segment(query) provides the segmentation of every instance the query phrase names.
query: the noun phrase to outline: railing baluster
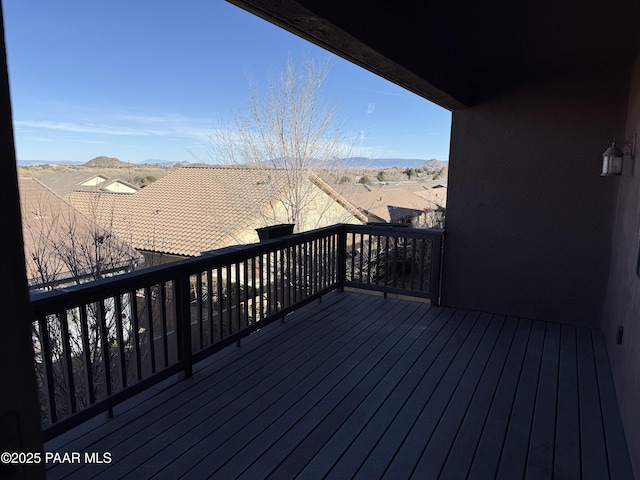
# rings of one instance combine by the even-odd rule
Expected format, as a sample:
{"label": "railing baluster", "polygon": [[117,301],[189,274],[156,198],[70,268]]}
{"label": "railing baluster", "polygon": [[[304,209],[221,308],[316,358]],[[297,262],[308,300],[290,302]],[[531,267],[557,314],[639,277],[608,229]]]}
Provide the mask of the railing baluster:
{"label": "railing baluster", "polygon": [[405,287],[406,274],[407,264],[407,247],[408,239],[404,236],[402,240],[403,246],[403,257],[401,271],[401,285],[404,290]]}
{"label": "railing baluster", "polygon": [[223,285],[222,268],[218,267],[216,271],[217,279],[216,283],[217,287],[218,309],[218,324],[219,338],[221,341],[224,337],[223,304]]}
{"label": "railing baluster", "polygon": [[142,368],[141,355],[140,348],[141,350],[140,337],[140,331],[139,312],[137,298],[137,291],[130,292],[130,301],[132,312],[133,329],[135,354],[136,360],[136,369],[137,379],[139,382],[142,378]]}
{"label": "railing baluster", "polygon": [[285,305],[288,306],[292,304],[291,285],[292,287],[291,276],[291,247],[286,247],[285,252],[285,268],[283,274],[286,296],[286,301]]}
{"label": "railing baluster", "polygon": [[418,291],[425,291],[425,277],[426,263],[426,259],[428,252],[428,244],[432,241],[427,239],[421,239],[422,251],[420,258],[420,270],[419,287]]}
{"label": "railing baluster", "polygon": [[278,273],[280,278],[280,282],[281,298],[280,308],[283,308],[287,306],[285,294],[285,253],[284,249],[279,249],[279,271]]}
{"label": "railing baluster", "polygon": [[307,244],[307,265],[308,269],[307,276],[308,278],[307,295],[312,295],[314,291],[314,267],[315,255],[313,250],[314,242],[310,240]]}
{"label": "railing baluster", "polygon": [[389,235],[385,236],[385,265],[384,274],[385,278],[384,285],[387,286],[389,285],[390,269],[389,271],[390,251],[389,243],[390,245],[390,240]]}
{"label": "railing baluster", "polygon": [[243,316],[244,322],[243,327],[249,326],[249,288],[248,273],[249,259],[245,259],[243,262],[243,274],[244,290],[243,288],[244,294],[244,307],[243,311],[244,315]]}
{"label": "railing baluster", "polygon": [[309,247],[310,243],[306,240],[303,244],[303,254],[304,258],[303,263],[303,276],[304,296],[305,299],[310,293],[310,279],[309,256],[308,251],[309,253]]}
{"label": "railing baluster", "polygon": [[45,378],[47,390],[47,395],[49,414],[51,423],[57,423],[57,405],[55,397],[55,380],[53,368],[51,342],[49,332],[49,317],[45,316],[38,320],[40,332],[40,341],[45,371]]}
{"label": "railing baluster", "polygon": [[111,364],[108,329],[106,314],[106,310],[103,299],[102,301],[97,302],[97,319],[99,323],[100,339],[103,368],[104,382],[107,396],[110,396],[112,392],[111,377]]}
{"label": "railing baluster", "polygon": [[264,288],[265,279],[264,274],[264,256],[261,254],[259,258],[259,275],[260,279],[259,288],[259,303],[260,307],[259,316],[260,320],[263,318],[265,310],[264,305],[264,297],[265,293]]}
{"label": "railing baluster", "polygon": [[257,294],[256,283],[256,257],[251,257],[251,282],[252,292],[251,290],[252,298],[251,305],[252,305],[251,309],[252,323],[254,323],[258,320],[256,315],[257,313],[257,297],[256,292]]}
{"label": "railing baluster", "polygon": [[399,252],[400,244],[399,237],[392,237],[394,242],[393,253],[392,252],[393,258],[392,257],[393,262],[393,288],[397,287],[398,271]]}
{"label": "railing baluster", "polygon": [[228,328],[229,335],[233,333],[232,309],[233,309],[232,303],[233,301],[233,287],[231,275],[231,265],[227,264],[225,268],[226,280],[227,301],[226,302],[227,317],[226,321]]}
{"label": "railing baluster", "polygon": [[441,258],[444,239],[440,236],[433,237],[431,252],[431,277],[432,279],[430,288],[431,298],[434,305],[440,305],[440,286],[441,264]]}
{"label": "railing baluster", "polygon": [[351,281],[355,281],[356,277],[355,272],[355,260],[356,254],[355,243],[355,236],[356,234],[352,232],[351,235],[351,266],[349,280]]}
{"label": "railing baluster", "polygon": [[63,364],[68,389],[67,394],[67,399],[72,413],[76,413],[76,401],[75,390],[74,373],[71,348],[71,341],[68,322],[68,310],[58,312],[58,317],[60,320],[62,347],[62,352],[63,358],[61,359]]}
{"label": "railing baluster", "polygon": [[341,228],[338,233],[337,242],[337,282],[339,286],[340,290],[344,291],[344,284],[347,279],[347,237],[346,228]]}
{"label": "railing baluster", "polygon": [[123,328],[122,315],[124,315],[121,298],[119,294],[114,297],[115,303],[115,311],[114,311],[116,327],[116,334],[118,345],[118,350],[121,380],[122,388],[127,388],[127,366],[125,356]]}
{"label": "railing baluster", "polygon": [[322,269],[324,273],[324,281],[322,287],[324,289],[329,285],[330,281],[331,264],[330,249],[330,237],[323,237],[321,240],[324,245],[324,252],[323,257],[320,264],[324,266]]}
{"label": "railing baluster", "polygon": [[368,251],[367,272],[367,283],[372,283],[371,278],[371,274],[372,252],[372,238],[371,234],[367,235],[368,242]]}
{"label": "railing baluster", "polygon": [[159,294],[159,302],[158,304],[161,323],[161,327],[163,350],[164,366],[168,368],[169,362],[168,330],[167,325],[167,311],[166,304],[167,300],[166,289],[167,285],[166,282],[160,283]]}
{"label": "railing baluster", "polygon": [[211,269],[207,269],[206,273],[207,277],[207,318],[209,326],[209,345],[213,345],[214,341],[213,309],[214,302],[213,301],[213,277]]}
{"label": "railing baluster", "polygon": [[181,275],[178,279],[174,281],[174,287],[173,289],[175,297],[176,313],[176,321],[174,327],[177,339],[178,360],[183,362],[183,371],[186,378],[192,376],[192,343],[191,320],[190,289],[190,277],[187,275]]}
{"label": "railing baluster", "polygon": [[319,286],[321,274],[320,271],[320,254],[319,239],[315,239],[313,242],[313,264],[314,274],[313,278],[314,280],[314,284],[313,293],[319,292]]}
{"label": "railing baluster", "polygon": [[[196,280],[195,292],[196,308],[196,320],[198,325],[199,343],[199,348],[201,351],[204,347],[204,336],[205,338],[204,329],[203,307],[202,294],[203,289],[202,280],[202,274],[198,274],[195,276]],[[189,294],[188,298],[191,296]]]}
{"label": "railing baluster", "polygon": [[152,292],[151,286],[145,286],[144,290],[145,294],[145,301],[147,313],[147,321],[148,331],[147,340],[149,347],[150,356],[151,364],[151,369],[152,373],[156,373],[156,363],[155,346],[154,327],[153,323]]}
{"label": "railing baluster", "polygon": [[297,303],[299,297],[298,292],[300,285],[300,272],[299,268],[300,262],[298,261],[299,249],[297,244],[292,247],[292,259],[291,276],[291,280],[293,299],[293,303]]}
{"label": "railing baluster", "polygon": [[418,253],[417,248],[416,238],[412,238],[412,252],[410,268],[411,270],[411,276],[410,289],[414,291],[414,289],[416,270],[417,261],[416,261]]}
{"label": "railing baluster", "polygon": [[[267,275],[267,283],[266,287],[267,293],[266,291],[267,297],[267,315],[271,315],[272,311],[272,283],[271,276],[273,269],[271,268],[272,264],[271,258],[271,252],[267,252],[266,257],[267,255],[267,261],[266,263],[268,268]],[[275,265],[274,261],[273,265]]]}
{"label": "railing baluster", "polygon": [[235,262],[235,286],[236,284],[235,290],[236,294],[235,297],[236,319],[237,331],[240,331],[242,327],[241,324],[241,285],[240,281],[241,279],[240,266],[240,262]]}
{"label": "railing baluster", "polygon": [[328,262],[329,266],[328,277],[327,275],[328,280],[327,284],[333,284],[336,282],[335,273],[335,258],[336,254],[335,235],[330,235],[327,239],[328,245],[329,255]]}
{"label": "railing baluster", "polygon": [[89,397],[89,402],[91,405],[95,403],[95,397],[93,373],[93,361],[91,353],[91,347],[89,339],[89,331],[87,311],[85,304],[79,308],[79,311],[83,350],[83,357],[85,370],[86,386]]}
{"label": "railing baluster", "polygon": [[380,235],[376,235],[376,260],[374,273],[375,279],[375,284],[377,287],[380,283]]}

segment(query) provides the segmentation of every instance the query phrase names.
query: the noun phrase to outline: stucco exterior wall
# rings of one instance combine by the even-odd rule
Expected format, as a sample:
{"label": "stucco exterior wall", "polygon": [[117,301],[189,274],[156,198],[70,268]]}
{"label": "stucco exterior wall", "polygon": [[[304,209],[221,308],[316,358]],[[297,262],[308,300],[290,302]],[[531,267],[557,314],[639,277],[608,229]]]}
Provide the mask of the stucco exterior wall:
{"label": "stucco exterior wall", "polygon": [[579,75],[536,81],[477,106],[453,112],[443,282],[443,304],[512,315],[593,326],[597,326],[602,312],[609,264],[610,234],[617,179],[600,177],[601,155],[611,138],[623,136],[626,113],[629,72],[625,70],[616,75]]}
{"label": "stucco exterior wall", "polygon": [[[623,166],[623,175],[617,179],[619,186],[615,210],[612,240],[612,255],[603,321],[601,327],[605,335],[621,414],[625,427],[630,454],[636,475],[640,475],[640,415],[637,410],[640,403],[640,278],[637,274],[640,243],[640,155],[636,154],[634,162],[626,157]],[[640,57],[636,62],[630,83],[631,87],[626,132],[625,138],[631,140],[636,132],[640,132]],[[618,326],[623,326],[622,344],[617,344],[616,337]]]}
{"label": "stucco exterior wall", "polygon": [[[315,185],[310,185],[305,197],[301,203],[304,207],[302,213],[302,220],[295,225],[294,233],[302,232],[342,223],[362,224],[363,222],[341,205],[333,198]],[[255,229],[262,227],[284,223],[290,223],[288,213],[282,202],[276,202],[265,210],[258,221],[235,235],[235,243],[244,244],[254,243],[259,241],[258,235]]]}

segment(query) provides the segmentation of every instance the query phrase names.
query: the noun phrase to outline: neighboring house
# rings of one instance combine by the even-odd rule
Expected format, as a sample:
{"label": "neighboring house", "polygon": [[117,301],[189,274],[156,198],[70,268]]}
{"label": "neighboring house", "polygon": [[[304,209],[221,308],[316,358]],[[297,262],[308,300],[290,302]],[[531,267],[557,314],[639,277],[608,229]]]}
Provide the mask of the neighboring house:
{"label": "neighboring house", "polygon": [[[69,201],[82,211],[95,213],[99,221],[113,226],[118,235],[126,239],[137,249],[144,252],[149,265],[164,263],[180,258],[198,256],[203,252],[239,244],[258,242],[257,228],[284,223],[294,223],[298,232],[339,223],[365,223],[367,218],[314,174],[306,173],[293,181],[283,170],[233,167],[186,167],[177,169],[166,176],[132,195],[118,195],[107,193],[74,192],[69,195]],[[297,205],[292,205],[291,198],[298,198]]]}
{"label": "neighboring house", "polygon": [[428,200],[428,208],[436,210],[446,210],[447,200],[447,183],[438,181],[428,181],[424,182],[402,182],[397,184],[396,186]]}
{"label": "neighboring house", "polygon": [[27,277],[31,288],[51,288],[86,282],[107,276],[128,271],[143,259],[136,251],[106,228],[98,225],[89,217],[80,212],[64,199],[37,180],[30,178],[19,178],[19,186]]}
{"label": "neighboring house", "polygon": [[343,193],[344,197],[368,217],[368,221],[373,222],[398,223],[410,223],[416,225],[433,227],[438,226],[443,217],[446,204],[446,197],[441,199],[428,188],[412,191],[399,185],[353,185]]}
{"label": "neighboring house", "polygon": [[119,179],[113,179],[103,175],[89,172],[56,172],[41,179],[42,183],[48,186],[51,190],[64,197],[75,191],[96,191],[116,193],[131,194],[136,192],[140,188],[130,183]]}

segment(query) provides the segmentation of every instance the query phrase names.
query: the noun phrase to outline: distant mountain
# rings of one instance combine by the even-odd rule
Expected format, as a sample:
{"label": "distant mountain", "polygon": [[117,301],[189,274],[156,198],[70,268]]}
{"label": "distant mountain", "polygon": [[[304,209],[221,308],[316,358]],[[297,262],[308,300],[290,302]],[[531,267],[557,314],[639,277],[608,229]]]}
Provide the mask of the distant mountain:
{"label": "distant mountain", "polygon": [[429,160],[419,159],[391,158],[377,158],[355,157],[342,159],[341,162],[345,167],[382,169],[400,167],[408,168],[429,167],[438,169],[447,164],[446,162],[434,159]]}
{"label": "distant mountain", "polygon": [[[149,159],[141,163],[132,163],[124,162],[117,158],[104,156],[98,156],[86,162],[68,161],[18,160],[18,166],[59,165],[75,165],[93,168],[125,168],[132,165],[167,168],[171,168],[191,166],[198,164],[186,161],[170,161],[158,159]],[[448,166],[448,162],[434,159],[428,160],[421,159],[387,158],[348,157],[340,160],[340,164],[346,168],[386,169],[389,168],[428,168],[438,170],[443,167]]]}
{"label": "distant mountain", "polygon": [[443,161],[434,159],[432,159],[425,162],[421,165],[419,166],[425,169],[431,169],[438,170],[444,167],[448,167],[448,162]]}
{"label": "distant mountain", "polygon": [[151,165],[165,168],[169,168],[186,167],[194,165],[193,163],[185,161],[172,161],[157,159],[148,159],[139,165]]}
{"label": "distant mountain", "polygon": [[63,161],[56,161],[34,160],[18,160],[17,163],[20,166],[28,166],[51,165],[82,165],[84,162],[61,160]]}

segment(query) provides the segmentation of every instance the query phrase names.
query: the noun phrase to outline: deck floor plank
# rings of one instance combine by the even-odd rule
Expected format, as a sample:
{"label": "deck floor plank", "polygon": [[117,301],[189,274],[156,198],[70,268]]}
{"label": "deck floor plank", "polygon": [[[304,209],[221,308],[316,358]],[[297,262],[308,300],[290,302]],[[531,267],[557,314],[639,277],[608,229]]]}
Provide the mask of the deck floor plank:
{"label": "deck floor plank", "polygon": [[599,331],[592,331],[593,342],[602,414],[609,468],[610,478],[615,479],[632,478],[633,472],[623,427],[621,419],[617,412],[617,400],[607,352],[603,334]]}
{"label": "deck floor plank", "polygon": [[422,408],[431,398],[444,377],[448,367],[463,346],[468,344],[467,340],[471,331],[476,324],[479,316],[477,312],[458,311],[453,315],[461,318],[457,329],[425,374],[418,386],[404,403],[391,423],[370,453],[367,459],[358,471],[355,478],[382,478],[386,470],[400,448],[404,439],[410,431],[422,410]]}
{"label": "deck floor plank", "polygon": [[[280,374],[285,374],[284,368],[293,366],[288,355],[294,348],[305,348],[314,342],[319,349],[331,341],[326,334],[327,326],[322,324],[323,319],[331,320],[330,326],[349,338],[349,331],[354,327],[345,324],[344,316],[332,315],[334,307],[344,315],[362,308],[360,304],[352,302],[334,303],[328,310],[326,305],[310,310],[311,314],[316,313],[318,322],[305,328],[305,335],[296,334],[300,326],[292,322],[281,333],[276,346],[271,345],[267,355],[262,354],[262,345],[253,345],[252,355],[247,355],[237,349],[223,361],[222,366],[211,365],[187,381],[177,383],[139,407],[115,418],[105,426],[107,433],[90,444],[94,450],[111,451],[116,461],[103,470],[114,475],[118,470],[126,471],[146,459],[146,452],[154,456],[158,444],[151,445],[150,438],[159,441],[172,441],[176,439],[164,434],[173,422],[184,429],[192,428],[199,420],[197,413],[220,412],[220,417],[225,418],[241,407],[243,403],[235,401],[238,396],[265,377],[266,365]],[[62,465],[58,468],[50,472],[63,478],[79,468],[77,465]],[[209,391],[216,391],[217,395],[213,401]],[[260,362],[264,368],[255,369],[256,362]],[[80,448],[75,441],[70,451]],[[250,397],[259,393],[259,389],[252,392]],[[228,368],[227,364],[233,364],[235,369]],[[369,308],[375,308],[378,303],[373,303]],[[265,356],[269,363],[263,362]],[[292,330],[294,335],[288,335]]]}
{"label": "deck floor plank", "polygon": [[[211,448],[223,443],[224,439],[235,434],[249,419],[260,416],[261,412],[277,402],[289,389],[294,387],[300,378],[314,379],[309,374],[313,372],[309,359],[321,354],[330,355],[338,350],[339,346],[334,340],[334,335],[340,336],[345,342],[352,341],[362,332],[347,321],[350,315],[361,311],[358,305],[351,305],[350,309],[342,311],[330,325],[322,325],[322,321],[317,322],[318,330],[315,335],[299,335],[295,337],[298,341],[294,344],[277,345],[277,350],[283,352],[282,362],[275,363],[267,363],[258,360],[246,365],[252,375],[243,378],[242,383],[234,382],[235,387],[214,399],[206,398],[208,390],[204,391],[203,407],[195,411],[187,412],[186,420],[166,427],[168,433],[144,445],[144,452],[151,460],[129,474],[133,475],[149,476],[164,468],[179,454],[189,452],[191,456],[185,461],[188,466],[193,466],[193,460],[199,453],[199,447],[207,442],[206,437],[215,436]],[[381,306],[379,300],[366,307],[364,311],[373,311]],[[234,375],[232,368],[227,367],[225,374]],[[173,469],[182,463],[178,456]],[[274,382],[281,382],[278,389],[273,388]],[[136,458],[143,452],[137,451]]]}
{"label": "deck floor plank", "polygon": [[400,357],[384,372],[384,376],[370,389],[363,389],[364,385],[359,386],[347,403],[338,405],[308,436],[293,449],[290,455],[273,470],[269,471],[269,478],[321,478],[326,475],[332,459],[339,457],[355,437],[379,411],[383,404],[389,397],[418,360],[424,349],[425,344],[433,333],[432,327],[443,310],[439,307],[423,311],[418,310],[412,315],[419,322],[424,322],[425,328],[421,329],[413,328],[407,334],[407,341],[412,342],[404,352],[400,351]]}
{"label": "deck floor plank", "polygon": [[337,357],[316,357],[314,362],[326,369],[326,374],[310,388],[303,382],[299,383],[305,387],[292,390],[280,401],[272,406],[266,414],[248,423],[235,435],[227,440],[218,450],[216,459],[207,458],[206,462],[201,462],[188,477],[200,478],[202,471],[215,473],[219,478],[230,478],[233,472],[242,472],[270,446],[278,440],[284,433],[300,424],[306,417],[316,419],[322,414],[322,409],[334,405],[347,389],[369,372],[372,367],[371,363],[376,361],[395,344],[400,331],[392,328],[386,317],[393,310],[398,310],[397,305],[387,310],[380,309],[376,313],[378,317],[367,315],[359,316],[356,320],[362,327],[364,341],[348,356],[337,361]]}
{"label": "deck floor plank", "polygon": [[[220,411],[216,422],[206,421],[198,418],[196,426],[185,431],[181,428],[171,430],[172,441],[187,435],[189,441],[171,442],[160,446],[151,445],[154,461],[142,466],[130,474],[133,479],[138,475],[150,475],[166,467],[168,476],[173,471],[184,471],[193,467],[196,462],[206,458],[208,462],[208,469],[215,469],[228,459],[232,452],[242,451],[247,442],[281,416],[291,402],[320,387],[323,379],[330,376],[340,363],[355,353],[349,348],[344,348],[347,344],[354,348],[358,345],[365,345],[371,336],[363,327],[361,322],[348,322],[351,317],[368,316],[377,329],[383,329],[385,322],[382,317],[387,310],[394,307],[393,303],[379,304],[380,300],[365,308],[352,310],[346,315],[340,314],[345,328],[349,328],[347,335],[338,329],[325,329],[329,334],[325,338],[321,349],[315,350],[306,348],[306,343],[302,343],[298,349],[288,351],[293,359],[280,369],[265,371],[262,367],[258,370],[270,381],[265,382],[266,395],[256,396],[249,388],[246,409],[236,411],[234,416],[226,411]],[[217,448],[215,458],[210,457],[210,450]],[[189,453],[176,459],[176,456]]]}
{"label": "deck floor plank", "polygon": [[507,362],[493,397],[491,406],[484,423],[483,430],[468,472],[470,478],[496,478],[504,441],[508,427],[517,387],[531,334],[532,322],[519,322],[514,341]]}
{"label": "deck floor plank", "polygon": [[277,442],[273,444],[245,473],[250,478],[295,478],[311,459],[336,433],[349,418],[354,415],[360,419],[369,417],[379,402],[391,392],[398,379],[410,368],[419,353],[418,338],[415,334],[415,326],[424,316],[429,315],[431,309],[420,308],[414,310],[401,327],[402,336],[381,360],[375,364],[369,373],[360,381],[350,387],[342,399],[336,402],[335,406],[330,406],[329,411],[322,412],[317,409],[313,411]]}
{"label": "deck floor plank", "polygon": [[[466,340],[459,350],[456,356],[450,363],[442,380],[438,385],[434,393],[423,407],[421,412],[386,471],[383,477],[392,479],[411,474],[423,479],[429,470],[420,461],[425,449],[429,445],[436,429],[445,417],[451,422],[455,422],[457,418],[450,418],[463,414],[464,409],[460,407],[459,401],[464,402],[464,397],[472,391],[479,375],[479,371],[488,357],[498,335],[501,322],[493,321],[491,315],[481,314]],[[445,429],[452,429],[452,423],[442,424]],[[448,411],[449,415],[444,414]]]}
{"label": "deck floor plank", "polygon": [[525,474],[525,479],[532,480],[546,480],[554,477],[554,453],[556,421],[558,374],[558,364],[560,340],[560,325],[548,323],[546,327],[535,405],[533,420],[527,455],[528,455]]}
{"label": "deck floor plank", "polygon": [[487,337],[482,339],[477,351],[471,359],[468,366],[458,384],[452,398],[446,405],[446,409],[438,420],[437,425],[432,434],[413,473],[414,478],[428,478],[434,475],[439,475],[453,443],[468,412],[472,401],[478,391],[486,370],[494,356],[496,349],[500,350],[505,339],[505,326],[506,328],[506,338],[510,339],[513,334],[505,323],[505,317],[499,316],[493,316],[490,327],[487,331]]}
{"label": "deck floor plank", "polygon": [[[445,478],[466,478],[482,434],[485,423],[500,380],[510,354],[519,322],[513,318],[506,318],[501,336],[470,404],[466,412],[463,420],[451,443],[441,446],[440,450],[447,449],[446,458],[443,465],[437,471]],[[520,332],[525,332],[521,328]]]}
{"label": "deck floor plank", "polygon": [[434,321],[428,320],[428,327],[419,330],[415,351],[411,353],[411,358],[417,355],[415,361],[405,370],[398,374],[397,381],[393,383],[391,391],[385,397],[381,395],[371,403],[364,404],[359,408],[366,411],[364,415],[358,414],[352,415],[323,446],[299,474],[300,478],[323,478],[329,474],[334,478],[351,478],[365,459],[376,440],[389,425],[397,408],[416,387],[424,373],[424,369],[434,360],[436,348],[432,347],[439,335],[451,336],[453,323],[450,319],[454,312],[450,309],[438,310]]}
{"label": "deck floor plank", "polygon": [[351,292],[328,295],[323,302],[310,304],[289,315],[283,325],[271,325],[197,364],[190,379],[171,378],[114,408],[114,419],[97,418],[46,443],[45,451],[111,452],[113,463],[100,465],[78,464],[48,465],[47,478],[109,479],[116,478],[312,479],[379,478],[609,478],[626,480],[633,479],[602,332],[541,322]]}
{"label": "deck floor plank", "polygon": [[561,328],[561,339],[559,357],[559,368],[555,451],[554,478],[581,478],[580,439],[580,423],[578,407],[578,386],[576,336],[576,328],[564,324]]}
{"label": "deck floor plank", "polygon": [[525,468],[528,451],[534,409],[545,334],[545,324],[541,322],[534,322],[527,348],[510,416],[509,423],[498,468],[497,477],[507,480],[524,477]]}
{"label": "deck floor plank", "polygon": [[604,430],[601,421],[601,412],[600,397],[597,386],[597,379],[591,334],[590,330],[582,329],[577,329],[578,376],[579,396],[580,435],[582,458],[582,479],[605,479],[609,478]]}
{"label": "deck floor plank", "polygon": [[[295,451],[318,424],[324,424],[327,429],[333,432],[337,429],[336,423],[361,403],[369,392],[376,387],[383,377],[395,364],[411,342],[411,337],[407,335],[417,319],[410,316],[412,320],[399,324],[395,323],[391,331],[380,332],[379,341],[374,350],[358,361],[343,379],[334,384],[336,378],[331,379],[330,390],[311,407],[303,399],[292,404],[286,414],[297,420],[286,430],[281,425],[255,438],[253,442],[247,446],[252,453],[248,454],[236,455],[220,472],[221,477],[239,470],[240,464],[247,462],[247,457],[256,459],[243,474],[250,478],[263,478],[280,464],[287,457],[287,453]],[[306,445],[302,452],[306,455],[312,452]],[[292,478],[291,476],[278,474],[275,478]],[[349,368],[350,364],[344,363],[340,368]],[[284,422],[285,427],[290,422]]]}

